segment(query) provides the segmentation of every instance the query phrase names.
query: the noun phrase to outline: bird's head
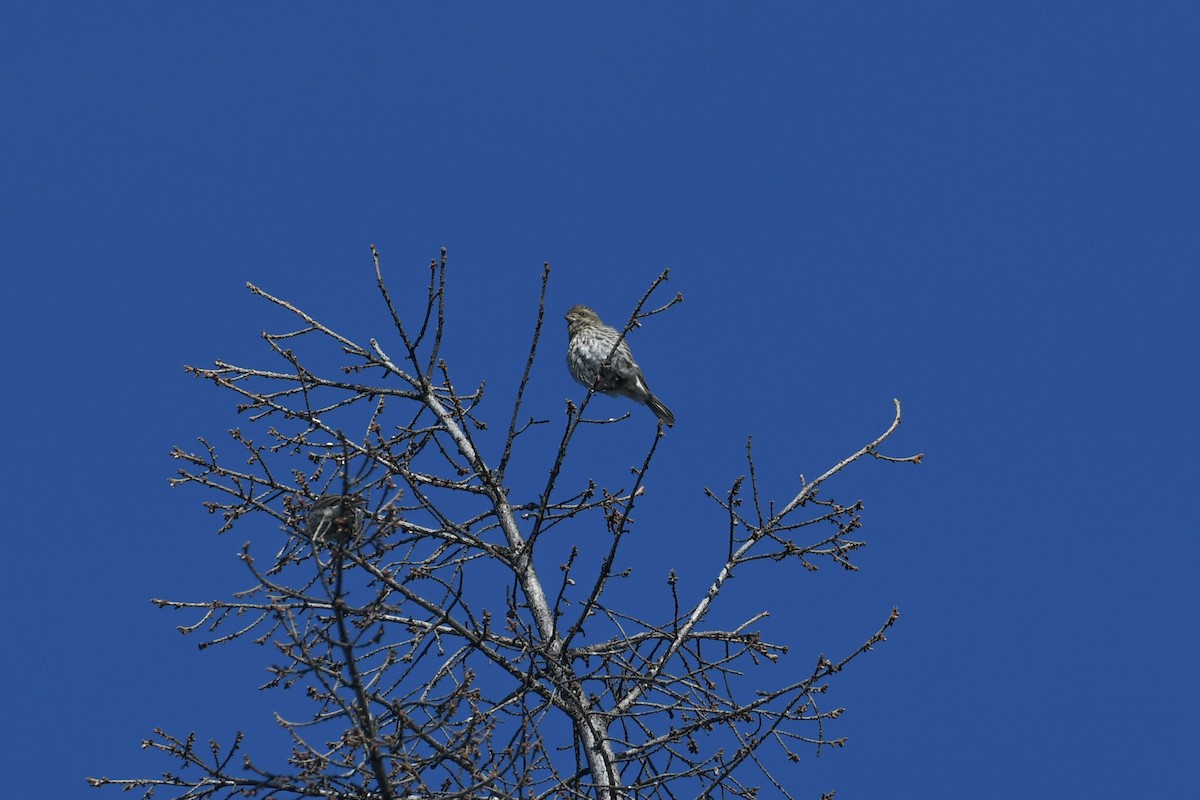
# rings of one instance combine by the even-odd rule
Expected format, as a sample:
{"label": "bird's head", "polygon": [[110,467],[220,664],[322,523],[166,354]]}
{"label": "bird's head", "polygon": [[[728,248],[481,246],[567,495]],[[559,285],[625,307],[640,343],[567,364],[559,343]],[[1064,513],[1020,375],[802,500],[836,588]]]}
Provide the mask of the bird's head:
{"label": "bird's head", "polygon": [[573,305],[566,314],[565,318],[568,323],[570,329],[591,324],[598,324],[602,321],[593,309],[583,305]]}

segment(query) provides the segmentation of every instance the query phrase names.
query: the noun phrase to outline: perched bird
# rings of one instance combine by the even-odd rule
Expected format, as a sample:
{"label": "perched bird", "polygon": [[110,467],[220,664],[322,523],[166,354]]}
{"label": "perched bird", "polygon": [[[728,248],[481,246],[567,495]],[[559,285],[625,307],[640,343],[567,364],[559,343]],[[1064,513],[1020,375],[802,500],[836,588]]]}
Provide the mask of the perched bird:
{"label": "perched bird", "polygon": [[363,509],[365,502],[363,498],[350,495],[324,495],[317,500],[308,515],[307,524],[309,535],[316,542],[323,544],[348,542],[361,532],[364,514]]}
{"label": "perched bird", "polygon": [[[615,329],[603,323],[594,310],[582,305],[574,305],[565,316],[568,326],[569,342],[567,352],[567,365],[573,378],[586,387],[613,396],[625,396],[648,406],[665,425],[672,426],[675,421],[674,415],[648,388],[642,371],[634,361],[627,343]],[[605,369],[600,369],[612,353],[611,359]]]}

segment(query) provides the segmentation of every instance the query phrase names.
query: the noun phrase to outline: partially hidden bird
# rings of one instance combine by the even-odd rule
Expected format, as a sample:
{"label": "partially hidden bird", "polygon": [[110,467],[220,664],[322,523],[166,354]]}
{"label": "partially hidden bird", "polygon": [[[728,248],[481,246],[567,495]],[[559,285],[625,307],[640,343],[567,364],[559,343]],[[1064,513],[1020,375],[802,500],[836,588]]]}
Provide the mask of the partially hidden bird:
{"label": "partially hidden bird", "polygon": [[568,325],[567,365],[572,377],[582,385],[611,396],[623,396],[648,406],[662,423],[670,427],[675,423],[675,416],[649,389],[642,371],[634,360],[628,344],[614,328],[603,323],[595,311],[585,305],[575,305],[564,315]]}
{"label": "partially hidden bird", "polygon": [[323,495],[315,502],[307,518],[308,531],[311,538],[321,544],[339,543],[344,544],[360,534],[363,526],[365,499],[352,495]]}

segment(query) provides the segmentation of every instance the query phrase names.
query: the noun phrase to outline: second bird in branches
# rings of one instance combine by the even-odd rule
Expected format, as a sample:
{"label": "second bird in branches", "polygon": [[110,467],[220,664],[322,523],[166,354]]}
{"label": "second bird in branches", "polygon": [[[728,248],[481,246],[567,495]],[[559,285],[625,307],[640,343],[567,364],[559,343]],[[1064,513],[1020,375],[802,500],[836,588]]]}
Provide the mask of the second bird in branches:
{"label": "second bird in branches", "polygon": [[568,325],[569,342],[567,352],[567,364],[573,378],[586,387],[611,396],[624,396],[648,406],[663,424],[671,427],[675,421],[674,415],[648,388],[642,371],[633,359],[629,346],[618,331],[602,322],[596,312],[587,306],[575,305],[564,315]]}

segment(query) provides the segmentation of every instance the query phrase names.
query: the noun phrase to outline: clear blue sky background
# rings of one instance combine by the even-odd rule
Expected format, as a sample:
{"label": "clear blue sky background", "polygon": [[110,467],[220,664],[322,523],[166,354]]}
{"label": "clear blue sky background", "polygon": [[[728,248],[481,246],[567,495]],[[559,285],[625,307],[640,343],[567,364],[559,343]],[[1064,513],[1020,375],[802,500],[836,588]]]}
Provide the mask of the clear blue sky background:
{"label": "clear blue sky background", "polygon": [[[734,611],[773,608],[772,631],[792,641],[795,671],[855,647],[898,604],[903,616],[887,642],[833,683],[848,748],[805,760],[786,775],[798,796],[963,798],[1188,796],[1195,788],[1198,650],[1196,353],[1200,19],[1195,3],[658,4],[477,6],[7,2],[0,27],[0,245],[5,363],[8,645],[2,660],[9,797],[97,797],[84,775],[145,775],[170,767],[137,747],[155,725],[227,739],[238,728],[270,738],[276,697],[256,692],[270,653],[236,648],[201,652],[172,628],[191,619],[151,608],[149,597],[223,598],[248,582],[234,556],[252,530],[215,538],[196,491],[167,489],[168,448],[236,425],[230,400],[181,369],[218,358],[270,366],[258,330],[285,327],[281,316],[242,288],[248,279],[358,336],[388,335],[373,289],[368,243],[378,243],[398,292],[416,291],[439,246],[450,248],[452,335],[445,353],[464,385],[486,378],[499,420],[526,345],[542,261],[552,263],[550,334],[530,392],[539,413],[560,420],[564,398],[581,396],[561,363],[563,309],[585,301],[618,322],[664,266],[687,302],[633,334],[633,346],[654,388],[676,413],[639,520],[647,585],[657,588],[670,565],[701,583],[724,534],[700,487],[724,488],[741,472],[744,437],[754,435],[766,493],[777,499],[884,430],[898,396],[907,414],[890,452],[926,452],[924,466],[860,464],[829,487],[834,496],[868,503],[860,572],[750,574],[731,596]],[[595,438],[597,469],[613,476],[640,458],[654,425],[643,410],[611,436]]]}

